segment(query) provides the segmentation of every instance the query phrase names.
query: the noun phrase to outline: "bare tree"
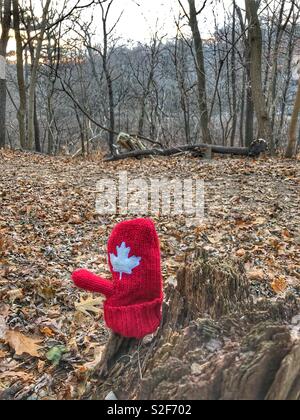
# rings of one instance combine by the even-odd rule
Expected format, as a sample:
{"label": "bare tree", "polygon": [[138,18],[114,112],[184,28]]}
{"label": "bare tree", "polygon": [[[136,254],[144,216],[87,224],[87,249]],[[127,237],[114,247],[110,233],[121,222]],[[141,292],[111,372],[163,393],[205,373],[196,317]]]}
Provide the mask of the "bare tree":
{"label": "bare tree", "polygon": [[245,0],[246,8],[246,14],[249,25],[248,32],[249,30],[250,58],[250,72],[253,102],[258,124],[258,136],[270,142],[272,148],[272,131],[262,86],[262,33],[258,15],[258,8],[259,2],[252,0]]}
{"label": "bare tree", "polygon": [[[299,14],[298,1],[246,0],[246,14],[237,1],[233,1],[229,9],[224,6],[224,22],[214,10],[215,25],[208,31],[212,36],[204,41],[199,22],[208,14],[209,0],[189,0],[185,2],[178,0],[181,6],[174,39],[158,36],[157,26],[150,42],[144,40],[138,44],[125,42],[121,45],[114,30],[119,21],[111,22],[115,0],[74,0],[70,9],[66,0],[58,11],[51,0],[38,0],[43,7],[43,16],[37,16],[33,0],[10,0],[14,18],[13,26],[17,61],[9,60],[6,64],[6,87],[0,97],[2,122],[7,92],[9,99],[6,112],[7,121],[1,124],[1,146],[6,135],[12,148],[20,144],[22,148],[33,149],[51,154],[63,149],[85,154],[103,146],[101,140],[107,141],[110,151],[114,154],[114,140],[119,133],[125,131],[156,144],[172,147],[185,143],[192,145],[201,137],[205,143],[216,143],[225,145],[249,146],[254,138],[254,129],[271,144],[272,149],[278,150],[285,146],[291,110],[291,99],[296,94],[294,64],[298,54]],[[0,0],[0,16],[3,25],[7,0]],[[4,55],[1,60],[1,75],[4,75]],[[5,31],[0,32],[2,48]],[[99,18],[95,23],[95,13],[98,8]],[[190,29],[190,36],[184,30],[187,25]]]}
{"label": "bare tree", "polygon": [[[138,111],[138,133],[141,137],[145,134],[147,117],[148,117],[149,123],[153,125],[153,118],[151,118],[151,110],[153,103],[153,98],[157,92],[156,73],[157,75],[162,49],[163,37],[159,36],[158,32],[155,32],[152,37],[149,44],[144,44],[140,43],[136,49],[135,53],[128,57],[128,62],[130,70],[132,74],[133,84],[132,88],[135,95],[139,102]],[[150,132],[154,130],[150,126]]]}
{"label": "bare tree", "polygon": [[[2,33],[0,39],[0,148],[5,147],[6,137],[6,99],[7,95],[6,90],[7,86],[6,77],[6,62],[7,46],[9,38],[9,33],[11,21],[11,0],[4,0],[4,12],[1,19]],[[2,10],[2,2],[0,5]]]}
{"label": "bare tree", "polygon": [[207,1],[205,0],[203,5],[201,9],[197,13],[195,2],[195,0],[188,0],[189,6],[189,12],[190,13],[186,12],[181,0],[178,0],[185,14],[188,19],[189,23],[192,33],[194,43],[195,51],[196,70],[198,83],[198,93],[199,109],[201,125],[202,134],[204,142],[210,144],[211,142],[211,137],[209,127],[208,109],[207,105],[206,82],[206,77],[204,59],[203,44],[198,24],[197,18],[205,8]]}
{"label": "bare tree", "polygon": [[186,143],[189,144],[191,143],[191,122],[190,120],[191,118],[189,93],[192,89],[187,77],[188,73],[187,53],[189,53],[185,47],[185,43],[179,38],[177,33],[175,44],[174,52],[173,56],[176,73],[176,77],[180,94],[180,103],[183,114]]}
{"label": "bare tree", "polygon": [[146,106],[148,97],[151,92],[151,88],[153,88],[155,83],[154,81],[155,75],[155,70],[158,64],[159,55],[161,46],[161,39],[158,39],[157,32],[153,38],[149,47],[149,62],[149,67],[146,72],[148,73],[146,77],[145,84],[143,82],[141,83],[142,89],[141,106],[138,127],[138,134],[143,136],[144,132],[144,128],[146,112]]}
{"label": "bare tree", "polygon": [[[245,144],[248,148],[252,142],[254,138],[254,108],[252,92],[251,75],[251,57],[250,40],[250,36],[247,32],[241,9],[236,5],[236,10],[239,20],[242,32],[243,45],[244,49],[243,53],[245,72],[245,77],[243,81],[246,85],[246,103],[245,116],[244,115],[241,116],[242,120],[245,117],[245,134],[244,136],[245,140]],[[240,125],[243,129],[243,120]]]}
{"label": "bare tree", "polygon": [[13,0],[13,9],[14,27],[16,42],[17,69],[18,88],[19,92],[20,102],[17,118],[18,116],[19,130],[20,144],[23,149],[27,148],[26,133],[26,125],[25,121],[26,115],[26,91],[24,75],[23,49],[22,39],[21,35],[20,26],[20,17],[19,0]]}
{"label": "bare tree", "polygon": [[293,110],[293,112],[290,125],[289,134],[289,140],[287,149],[285,155],[286,158],[292,158],[296,152],[297,134],[298,118],[300,110],[300,80],[299,78],[297,93]]}
{"label": "bare tree", "polygon": [[277,19],[277,25],[273,51],[272,58],[272,70],[270,87],[269,92],[269,101],[271,112],[271,124],[273,128],[273,134],[271,147],[273,151],[278,142],[278,139],[276,139],[275,120],[278,103],[279,93],[278,84],[279,74],[278,70],[279,66],[279,61],[280,57],[279,54],[282,47],[282,40],[288,25],[291,17],[294,10],[294,4],[295,3],[291,2],[290,9],[287,16],[284,20],[284,15],[286,7],[286,1],[282,1]]}
{"label": "bare tree", "polygon": [[[115,107],[116,109],[114,86],[113,86],[115,78],[113,74],[113,70],[110,63],[114,48],[112,37],[115,29],[121,18],[123,12],[121,12],[115,23],[110,28],[108,22],[112,5],[113,7],[114,0],[97,0],[99,7],[100,5],[101,15],[102,45],[93,45],[91,37],[88,32],[90,29],[84,25],[80,25],[83,32],[83,35],[82,35],[85,47],[90,50],[89,55],[94,75],[96,74],[96,69],[94,60],[91,54],[91,51],[98,53],[101,58],[103,72],[106,82],[109,113],[109,126],[108,135],[109,137],[108,142],[110,151],[113,156],[115,153],[114,141],[115,135]],[[99,87],[99,77],[96,75],[96,79]]]}
{"label": "bare tree", "polygon": [[297,32],[298,28],[298,22],[300,14],[300,9],[298,9],[294,12],[290,30],[288,31],[287,50],[286,66],[284,72],[285,78],[281,97],[280,112],[279,131],[280,135],[280,139],[285,138],[286,136],[284,131],[286,124],[284,124],[286,119],[286,113],[288,102],[288,98],[290,90],[291,85],[293,80],[293,59],[295,55],[295,51],[296,45],[298,41],[298,36]]}
{"label": "bare tree", "polygon": [[236,2],[237,1],[233,0],[232,23],[232,35],[231,40],[232,44],[231,63],[231,76],[232,98],[232,124],[231,139],[230,143],[233,148],[235,143],[235,139],[237,124],[237,87],[236,78],[237,80],[236,73],[237,73],[236,66],[236,50],[235,46],[236,42]]}
{"label": "bare tree", "polygon": [[[43,10],[42,18],[40,27],[40,31],[37,39],[37,43],[35,53],[32,64],[31,73],[29,92],[28,119],[28,145],[31,150],[35,142],[37,147],[36,136],[35,122],[36,94],[36,86],[38,74],[38,70],[41,54],[44,37],[47,25],[47,19],[48,13],[50,6],[51,0],[46,0]],[[39,145],[36,149],[40,149]]]}

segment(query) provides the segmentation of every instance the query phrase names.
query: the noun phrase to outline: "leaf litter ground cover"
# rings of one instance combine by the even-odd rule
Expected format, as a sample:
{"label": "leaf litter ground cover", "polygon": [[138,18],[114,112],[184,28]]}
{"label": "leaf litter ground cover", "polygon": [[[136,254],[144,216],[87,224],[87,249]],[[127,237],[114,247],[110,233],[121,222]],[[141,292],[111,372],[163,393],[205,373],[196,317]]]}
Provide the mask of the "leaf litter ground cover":
{"label": "leaf litter ground cover", "polygon": [[102,298],[75,289],[70,279],[71,272],[78,267],[87,268],[105,276],[109,276],[106,251],[107,240],[114,225],[123,219],[121,215],[99,216],[95,209],[96,182],[105,177],[118,179],[120,171],[128,171],[128,176],[137,179],[168,177],[175,178],[199,178],[205,180],[205,220],[199,225],[188,227],[184,216],[154,216],[161,242],[164,282],[176,283],[176,272],[185,259],[185,254],[201,246],[211,254],[234,259],[243,264],[252,285],[253,296],[257,299],[264,297],[275,299],[288,291],[299,295],[300,285],[300,162],[275,159],[248,160],[244,159],[217,159],[213,161],[203,161],[187,156],[103,163],[101,155],[87,160],[61,157],[55,158],[9,151],[0,152],[1,173],[0,181],[0,397],[20,399],[78,399],[85,392],[89,372],[99,361],[108,336],[102,317]]}

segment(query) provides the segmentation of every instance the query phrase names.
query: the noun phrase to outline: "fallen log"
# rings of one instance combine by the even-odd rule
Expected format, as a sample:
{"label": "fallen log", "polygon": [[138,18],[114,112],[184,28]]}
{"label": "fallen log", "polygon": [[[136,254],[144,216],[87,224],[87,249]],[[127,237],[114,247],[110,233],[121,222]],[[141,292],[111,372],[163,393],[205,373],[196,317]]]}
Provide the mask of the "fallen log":
{"label": "fallen log", "polygon": [[177,277],[177,286],[168,285],[165,291],[165,301],[161,327],[155,336],[146,337],[143,341],[131,340],[113,335],[109,341],[100,366],[101,378],[96,382],[90,381],[91,385],[87,391],[84,399],[103,399],[113,392],[117,399],[122,400],[255,400],[300,399],[300,347],[288,324],[293,318],[299,321],[300,303],[295,295],[289,294],[284,298],[273,301],[268,298],[259,299],[254,303],[251,296],[251,286],[242,267],[235,262],[212,257],[201,251],[188,256],[185,264],[179,271]]}
{"label": "fallen log", "polygon": [[226,155],[225,154],[240,156],[257,157],[262,153],[266,152],[267,148],[267,143],[263,140],[259,140],[254,142],[253,142],[249,148],[241,147],[228,147],[216,145],[199,144],[193,145],[185,145],[177,147],[166,149],[160,149],[156,148],[144,150],[136,150],[124,153],[119,154],[114,156],[109,156],[105,158],[105,161],[116,161],[129,158],[137,158],[151,156],[170,156],[182,153],[189,152],[196,153],[197,156],[202,157],[207,157],[213,153]]}
{"label": "fallen log", "polygon": [[105,161],[115,161],[130,158],[136,158],[150,156],[169,156],[177,154],[184,152],[193,151],[198,151],[204,155],[206,148],[198,146],[183,146],[175,148],[167,149],[156,149],[156,148],[144,150],[136,150],[129,152],[123,153],[113,156],[109,156],[105,158]]}

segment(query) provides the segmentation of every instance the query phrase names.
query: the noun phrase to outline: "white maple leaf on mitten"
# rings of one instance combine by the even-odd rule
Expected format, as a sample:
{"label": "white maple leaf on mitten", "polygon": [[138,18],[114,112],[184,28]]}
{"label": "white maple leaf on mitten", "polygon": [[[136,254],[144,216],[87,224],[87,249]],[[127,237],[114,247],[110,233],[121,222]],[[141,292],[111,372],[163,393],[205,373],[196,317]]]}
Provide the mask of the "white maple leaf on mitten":
{"label": "white maple leaf on mitten", "polygon": [[117,256],[111,252],[110,256],[110,260],[113,268],[113,271],[119,273],[120,275],[120,281],[122,278],[123,273],[128,274],[132,274],[132,270],[138,266],[139,266],[141,259],[141,257],[131,256],[130,258],[129,255],[131,249],[130,247],[126,247],[126,243],[124,241],[121,245],[116,247],[117,251]]}

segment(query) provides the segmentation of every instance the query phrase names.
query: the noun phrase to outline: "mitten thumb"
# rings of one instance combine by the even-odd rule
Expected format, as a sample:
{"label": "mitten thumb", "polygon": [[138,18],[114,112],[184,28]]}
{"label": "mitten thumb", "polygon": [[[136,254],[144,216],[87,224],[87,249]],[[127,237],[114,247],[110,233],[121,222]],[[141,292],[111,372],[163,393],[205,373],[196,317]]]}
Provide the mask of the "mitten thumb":
{"label": "mitten thumb", "polygon": [[106,297],[110,297],[113,293],[113,283],[98,276],[84,269],[76,270],[72,275],[72,279],[75,285],[80,288],[89,291],[102,294],[106,296]]}

